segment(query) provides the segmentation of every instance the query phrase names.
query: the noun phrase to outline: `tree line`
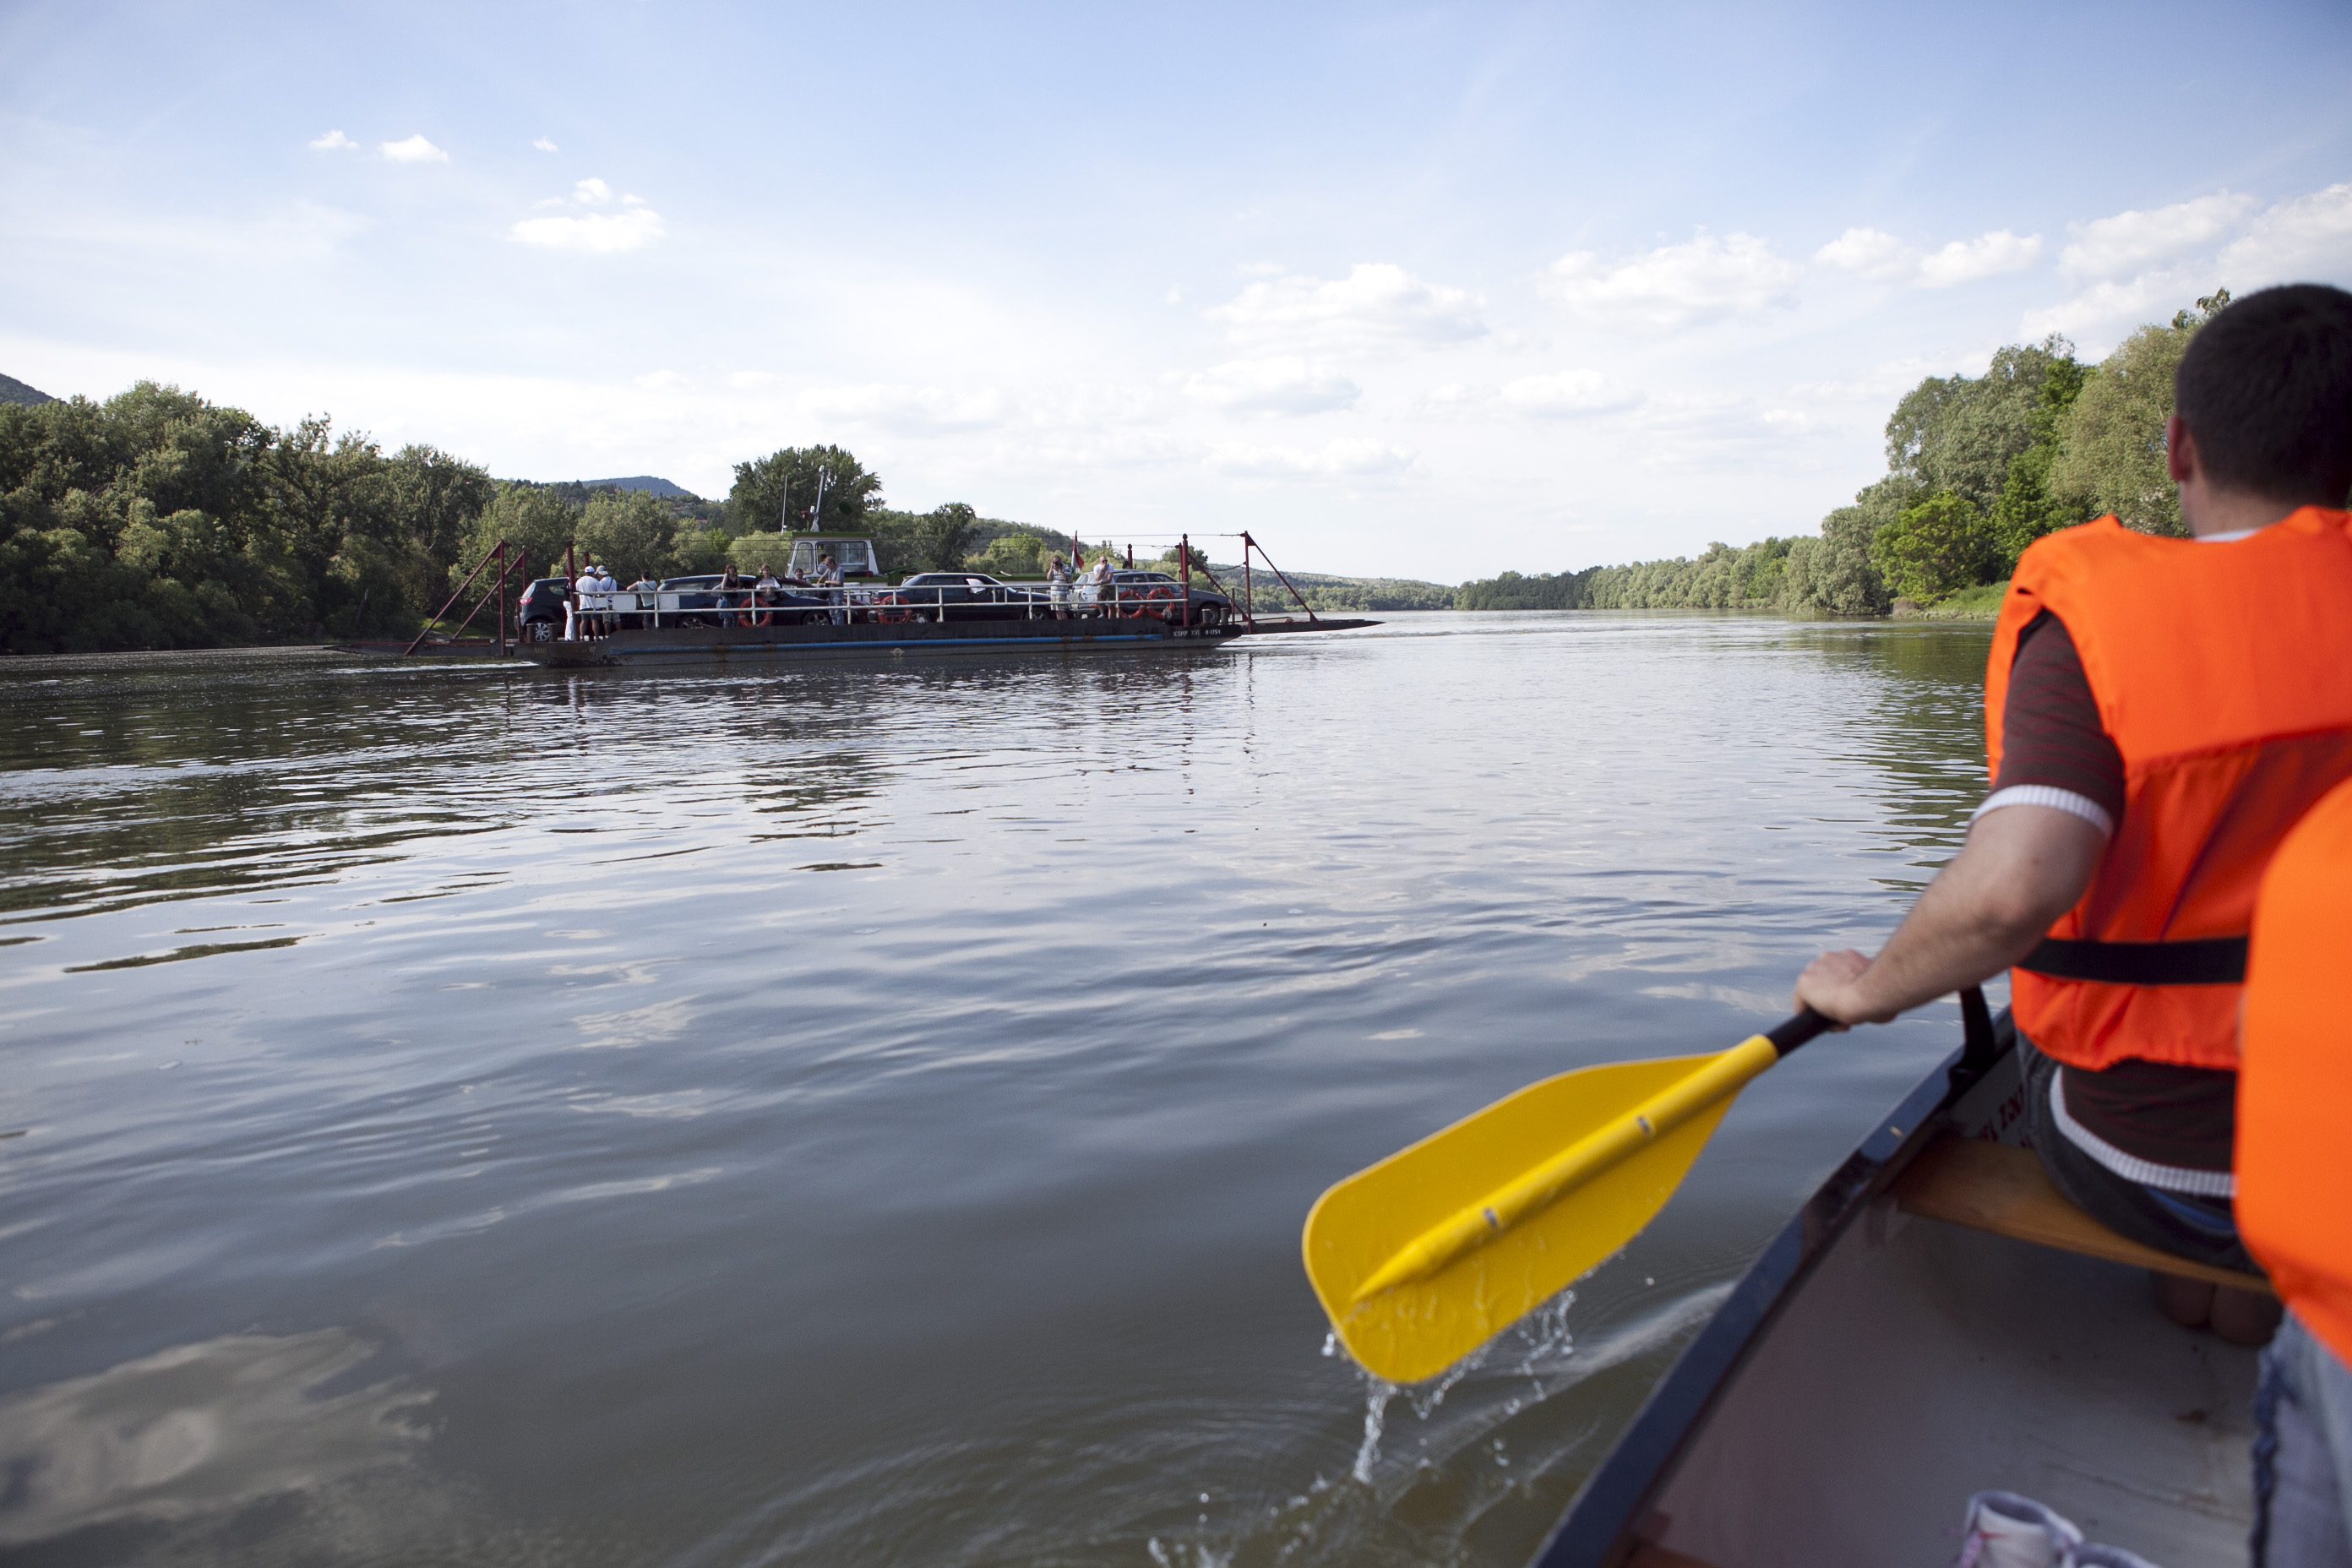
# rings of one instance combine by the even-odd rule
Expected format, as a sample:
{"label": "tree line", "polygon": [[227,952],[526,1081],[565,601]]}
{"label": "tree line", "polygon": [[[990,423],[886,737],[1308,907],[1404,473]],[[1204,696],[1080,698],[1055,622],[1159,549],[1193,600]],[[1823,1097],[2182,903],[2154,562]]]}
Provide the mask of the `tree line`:
{"label": "tree line", "polygon": [[1454,599],[1457,609],[1752,608],[1853,616],[1886,615],[1898,599],[1924,608],[2007,578],[2023,549],[2039,536],[2110,512],[2142,532],[2184,533],[2165,462],[2164,425],[2171,411],[2173,373],[2192,334],[2230,301],[2223,289],[2163,323],[2142,326],[2097,365],[2084,364],[2063,336],[2000,349],[1982,376],[1927,377],[1900,400],[1885,426],[1886,474],[1826,516],[1817,535],[1769,539],[1739,548],[1715,542],[1701,555],[1547,574],[1507,574],[1461,586]]}
{"label": "tree line", "polygon": [[494,479],[485,468],[424,444],[392,451],[317,416],[283,430],[182,389],[144,381],[115,397],[0,401],[0,649],[18,653],[175,648],[411,635],[502,538],[520,547],[531,574],[562,572],[566,555],[597,558],[626,579],[783,565],[780,521],[875,535],[889,567],[1032,566],[1061,536],[981,515],[961,502],[915,513],[883,507],[881,479],[838,446],[792,448],[739,465],[725,500]]}

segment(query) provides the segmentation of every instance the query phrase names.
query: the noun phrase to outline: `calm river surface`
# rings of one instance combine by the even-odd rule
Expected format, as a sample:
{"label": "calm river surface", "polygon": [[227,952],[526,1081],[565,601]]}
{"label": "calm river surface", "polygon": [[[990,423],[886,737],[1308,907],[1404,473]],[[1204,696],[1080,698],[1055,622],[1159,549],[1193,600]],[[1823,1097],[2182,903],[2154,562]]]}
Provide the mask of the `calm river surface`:
{"label": "calm river surface", "polygon": [[559,678],[520,668],[397,668],[306,651],[1,663],[0,1554],[20,1563],[1518,1563],[1675,1351],[1801,1196],[1958,1037],[1956,1008],[1819,1044],[1749,1089],[1655,1226],[1449,1387],[1387,1395],[1334,1355],[1298,1263],[1299,1223],[1327,1184],[1537,1077],[1594,1061],[1718,1048],[1781,1017],[1793,973],[1822,945],[1874,945],[1958,835],[1980,790],[1982,627],[1559,614],[1394,616],[1383,629],[1197,653]]}

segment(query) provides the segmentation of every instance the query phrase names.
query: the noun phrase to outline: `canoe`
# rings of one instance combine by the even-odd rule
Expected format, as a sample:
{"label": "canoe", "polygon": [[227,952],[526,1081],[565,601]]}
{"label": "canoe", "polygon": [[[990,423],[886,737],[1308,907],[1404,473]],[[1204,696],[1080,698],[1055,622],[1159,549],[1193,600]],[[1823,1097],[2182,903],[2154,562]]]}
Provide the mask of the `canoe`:
{"label": "canoe", "polygon": [[1965,1047],[1938,1067],[1855,1149],[1758,1258],[1583,1485],[1536,1560],[1542,1568],[1820,1568],[1848,1563],[1939,1568],[1954,1560],[1970,1493],[2002,1489],[2035,1500],[2073,1521],[2090,1540],[2135,1552],[2163,1568],[2238,1568],[2248,1555],[2255,1353],[2162,1319],[2152,1303],[2147,1268],[2263,1289],[2263,1280],[2168,1258],[2109,1231],[2063,1198],[2023,1143],[2023,1092],[2016,1056],[1996,1045],[1978,1002]]}

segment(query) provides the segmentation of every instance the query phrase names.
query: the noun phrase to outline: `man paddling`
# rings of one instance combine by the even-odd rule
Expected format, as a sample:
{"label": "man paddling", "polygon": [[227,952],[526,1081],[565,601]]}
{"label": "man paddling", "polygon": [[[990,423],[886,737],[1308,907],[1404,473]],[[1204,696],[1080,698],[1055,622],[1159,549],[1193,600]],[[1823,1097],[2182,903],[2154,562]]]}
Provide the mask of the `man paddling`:
{"label": "man paddling", "polygon": [[[1822,954],[1799,977],[1795,999],[1842,1023],[1885,1022],[1907,1009],[2012,968],[2011,1023],[2024,1043],[2032,1140],[2053,1180],[2077,1205],[2117,1231],[2174,1255],[2224,1268],[2252,1268],[2232,1212],[2238,1011],[2255,888],[2275,846],[2308,806],[2352,772],[2352,515],[2342,510],[2352,489],[2352,293],[2307,284],[2260,291],[2226,308],[2190,342],[2176,376],[2168,460],[2190,541],[2139,536],[2111,517],[2039,540],[2021,555],[1995,631],[1985,689],[1991,788],[1964,843],[1874,959],[1852,951]],[[2263,1298],[2168,1281],[2159,1286],[2168,1313],[2242,1341],[2260,1341],[2275,1309]]]}

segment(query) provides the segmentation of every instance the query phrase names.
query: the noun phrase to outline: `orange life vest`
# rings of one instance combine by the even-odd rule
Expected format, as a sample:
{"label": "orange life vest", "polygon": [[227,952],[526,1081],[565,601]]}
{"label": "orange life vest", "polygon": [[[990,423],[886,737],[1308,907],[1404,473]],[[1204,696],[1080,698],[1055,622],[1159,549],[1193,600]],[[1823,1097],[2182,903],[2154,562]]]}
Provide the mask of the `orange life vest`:
{"label": "orange life vest", "polygon": [[2077,650],[2105,731],[2122,753],[2126,809],[2088,889],[2012,974],[2012,1006],[2021,1030],[2056,1060],[2091,1071],[2127,1058],[2233,1069],[2244,948],[2259,879],[2277,842],[2318,796],[2352,773],[2352,513],[2307,506],[2246,539],[2219,543],[2133,533],[2111,516],[2035,541],[2021,556],[1996,626],[1986,679],[1987,752],[1998,777],[2008,683],[2021,632],[2045,608],[2063,623]]}
{"label": "orange life vest", "polygon": [[2343,1018],[2342,965],[2352,950],[2352,784],[2329,793],[2281,845],[2263,882],[2253,921],[2246,984],[2237,1116],[2235,1211],[2242,1237],[2304,1324],[2339,1357],[2352,1363],[2352,1140],[2346,1137],[2344,1112],[2352,1103],[2352,1040]]}

